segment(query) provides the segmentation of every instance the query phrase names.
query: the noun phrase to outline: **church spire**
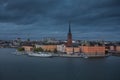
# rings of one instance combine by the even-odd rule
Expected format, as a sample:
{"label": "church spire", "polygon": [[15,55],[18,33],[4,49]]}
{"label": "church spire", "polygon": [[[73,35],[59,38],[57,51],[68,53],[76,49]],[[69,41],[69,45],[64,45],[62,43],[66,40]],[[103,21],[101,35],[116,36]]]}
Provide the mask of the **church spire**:
{"label": "church spire", "polygon": [[69,33],[71,33],[71,22],[69,20]]}
{"label": "church spire", "polygon": [[69,29],[67,41],[67,46],[70,46],[68,47],[72,46],[72,39],[71,26],[71,22],[69,20]]}

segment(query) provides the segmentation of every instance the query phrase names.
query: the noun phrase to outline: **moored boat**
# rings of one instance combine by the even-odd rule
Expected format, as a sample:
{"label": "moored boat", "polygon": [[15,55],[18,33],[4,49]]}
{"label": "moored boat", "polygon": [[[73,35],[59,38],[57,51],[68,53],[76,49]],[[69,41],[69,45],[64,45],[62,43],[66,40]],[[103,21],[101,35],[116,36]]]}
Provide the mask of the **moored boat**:
{"label": "moored boat", "polygon": [[30,53],[32,54],[28,54],[28,56],[32,56],[41,57],[52,57],[52,54],[48,54],[42,53],[38,54],[40,53]]}

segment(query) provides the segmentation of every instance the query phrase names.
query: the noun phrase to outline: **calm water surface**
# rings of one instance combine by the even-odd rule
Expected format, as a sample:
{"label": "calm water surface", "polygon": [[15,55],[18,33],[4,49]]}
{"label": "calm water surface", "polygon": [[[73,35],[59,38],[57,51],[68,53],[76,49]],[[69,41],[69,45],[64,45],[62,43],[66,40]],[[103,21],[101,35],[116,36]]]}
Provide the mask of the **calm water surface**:
{"label": "calm water surface", "polygon": [[0,80],[120,80],[120,57],[110,56],[112,57],[97,59],[91,59],[73,58],[57,58],[59,57],[53,58],[45,58],[33,57],[29,57],[25,55],[20,56],[12,54],[15,50],[16,49],[0,49]]}

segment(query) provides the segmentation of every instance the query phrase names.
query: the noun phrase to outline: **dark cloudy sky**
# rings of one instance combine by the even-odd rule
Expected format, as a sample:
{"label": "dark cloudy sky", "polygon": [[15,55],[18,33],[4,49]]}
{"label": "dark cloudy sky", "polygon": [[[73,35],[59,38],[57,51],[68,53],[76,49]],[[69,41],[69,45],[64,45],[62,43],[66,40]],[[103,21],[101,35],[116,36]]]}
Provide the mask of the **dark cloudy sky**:
{"label": "dark cloudy sky", "polygon": [[76,39],[95,39],[114,40],[120,40],[120,0],[0,0],[0,39],[15,39],[16,37],[20,37],[24,39],[28,37],[28,36],[33,39],[39,39],[43,37],[55,37],[61,39],[66,39],[67,34],[68,30],[68,22],[69,20],[73,23],[71,24],[72,28],[73,38]]}

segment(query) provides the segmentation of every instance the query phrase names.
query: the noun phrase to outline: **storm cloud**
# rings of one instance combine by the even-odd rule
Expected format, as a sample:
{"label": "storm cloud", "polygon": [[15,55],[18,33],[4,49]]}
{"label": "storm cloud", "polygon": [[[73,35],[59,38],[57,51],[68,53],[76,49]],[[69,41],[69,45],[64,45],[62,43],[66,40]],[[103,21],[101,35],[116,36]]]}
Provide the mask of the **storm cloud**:
{"label": "storm cloud", "polygon": [[[17,32],[19,32],[19,30],[25,31],[26,30],[33,30],[35,31],[38,29],[47,29],[43,27],[46,27],[53,28],[56,30],[60,28],[61,27],[65,27],[69,20],[71,21],[73,25],[72,25],[75,30],[76,30],[74,35],[77,35],[79,32],[83,32],[83,29],[85,33],[89,33],[89,29],[90,29],[91,35],[88,36],[90,36],[95,32],[97,31],[99,34],[106,31],[107,35],[109,33],[111,34],[115,32],[114,36],[115,35],[118,35],[120,30],[120,0],[0,0],[0,19],[1,27],[6,24],[10,24],[16,27],[12,30],[14,30]],[[9,27],[7,27],[3,30],[10,30]],[[78,33],[76,33],[78,29],[82,31],[78,31]],[[52,29],[50,29],[51,31],[52,33]],[[118,36],[115,38],[119,38]],[[22,25],[23,27],[20,26]],[[83,35],[85,36],[84,33]],[[82,36],[81,34],[80,36]],[[35,27],[35,30],[34,29]]]}

